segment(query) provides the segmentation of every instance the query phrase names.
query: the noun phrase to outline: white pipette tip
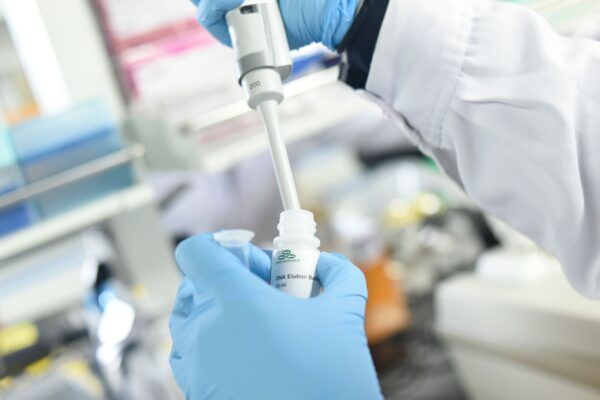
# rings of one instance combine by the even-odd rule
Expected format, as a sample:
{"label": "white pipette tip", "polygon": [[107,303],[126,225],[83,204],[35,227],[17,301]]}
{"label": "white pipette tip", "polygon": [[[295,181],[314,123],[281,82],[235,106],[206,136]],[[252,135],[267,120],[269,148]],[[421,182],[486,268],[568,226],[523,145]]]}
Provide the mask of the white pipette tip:
{"label": "white pipette tip", "polygon": [[277,181],[284,208],[287,210],[296,210],[300,209],[299,199],[297,193],[285,144],[280,131],[280,124],[278,110],[278,102],[274,100],[266,100],[259,104],[257,108],[260,114],[269,138],[271,152]]}

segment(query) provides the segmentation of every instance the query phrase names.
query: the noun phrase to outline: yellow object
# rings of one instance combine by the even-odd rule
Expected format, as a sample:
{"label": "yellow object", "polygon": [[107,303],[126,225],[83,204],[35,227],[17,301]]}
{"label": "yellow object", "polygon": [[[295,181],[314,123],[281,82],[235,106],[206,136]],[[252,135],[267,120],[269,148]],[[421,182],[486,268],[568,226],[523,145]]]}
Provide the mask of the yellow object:
{"label": "yellow object", "polygon": [[86,361],[82,360],[72,360],[62,367],[66,375],[68,375],[81,385],[88,393],[96,397],[100,397],[103,393],[102,385],[98,378],[92,373]]}
{"label": "yellow object", "polygon": [[393,228],[406,226],[414,224],[420,221],[420,216],[409,201],[402,199],[397,199],[392,201],[384,212],[383,216],[385,225]]}
{"label": "yellow object", "polygon": [[393,229],[398,229],[421,222],[424,218],[433,216],[444,212],[444,205],[439,196],[431,193],[422,193],[411,200],[401,199],[392,200],[382,214],[384,226]]}
{"label": "yellow object", "polygon": [[443,204],[439,197],[433,194],[429,193],[424,193],[415,198],[415,205],[419,213],[424,216],[431,216],[439,214],[443,211]]}
{"label": "yellow object", "polygon": [[8,390],[10,387],[12,383],[12,379],[10,377],[6,377],[1,379],[0,380],[0,393],[5,390]]}
{"label": "yellow object", "polygon": [[31,364],[26,368],[26,372],[32,375],[41,375],[47,372],[47,370],[51,367],[52,363],[52,361],[50,357],[45,357],[43,358],[38,360]]}
{"label": "yellow object", "polygon": [[36,343],[39,337],[39,332],[36,325],[29,323],[22,323],[0,330],[0,355],[5,355],[10,354],[31,346]]}
{"label": "yellow object", "polygon": [[133,296],[136,300],[141,301],[148,297],[148,292],[145,286],[144,286],[140,284],[136,284],[131,288],[131,292]]}

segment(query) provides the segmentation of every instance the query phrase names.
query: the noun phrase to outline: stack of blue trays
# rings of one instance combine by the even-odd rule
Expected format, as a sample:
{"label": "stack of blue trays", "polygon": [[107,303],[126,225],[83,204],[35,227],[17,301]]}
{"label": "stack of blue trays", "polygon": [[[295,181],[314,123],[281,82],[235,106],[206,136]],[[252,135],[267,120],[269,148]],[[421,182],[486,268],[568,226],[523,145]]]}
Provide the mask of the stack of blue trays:
{"label": "stack of blue trays", "polygon": [[[13,147],[9,137],[8,129],[4,126],[0,124],[0,197],[9,193],[17,189],[23,185],[24,181],[17,163]],[[0,208],[0,236],[14,231],[30,224],[34,218],[34,212],[30,202],[24,201],[6,207]]]}
{"label": "stack of blue trays", "polygon": [[[33,119],[15,126],[11,128],[11,134],[18,160],[27,183],[33,183],[75,168],[81,165],[123,149],[124,145],[117,128],[117,124],[105,103],[101,101],[88,101],[62,113]],[[42,194],[35,197],[34,201],[37,209],[43,218],[59,214],[128,186],[135,182],[131,165],[125,164]]]}

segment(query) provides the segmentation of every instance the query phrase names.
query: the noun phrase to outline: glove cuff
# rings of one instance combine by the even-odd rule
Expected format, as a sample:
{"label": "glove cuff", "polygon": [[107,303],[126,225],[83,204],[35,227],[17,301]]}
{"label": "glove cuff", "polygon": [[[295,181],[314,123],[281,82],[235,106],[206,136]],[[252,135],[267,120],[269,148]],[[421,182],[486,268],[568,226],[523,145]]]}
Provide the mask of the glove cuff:
{"label": "glove cuff", "polygon": [[364,89],[369,73],[372,59],[379,34],[388,6],[389,0],[364,0],[357,15],[345,36],[336,49],[338,53],[346,53],[345,58],[340,71],[340,79],[355,89]]}
{"label": "glove cuff", "polygon": [[324,29],[321,39],[322,43],[331,50],[335,51],[336,47],[341,43],[352,25],[355,18],[358,7],[362,0],[332,0],[329,5],[329,9],[325,12],[326,18],[323,25]]}

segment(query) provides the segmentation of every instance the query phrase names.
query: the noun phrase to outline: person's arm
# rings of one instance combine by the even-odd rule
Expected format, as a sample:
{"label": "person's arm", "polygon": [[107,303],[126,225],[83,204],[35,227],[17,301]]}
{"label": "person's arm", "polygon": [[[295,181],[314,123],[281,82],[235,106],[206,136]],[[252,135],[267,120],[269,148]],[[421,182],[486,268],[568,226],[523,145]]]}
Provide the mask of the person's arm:
{"label": "person's arm", "polygon": [[[583,39],[570,39],[558,36],[541,17],[523,7],[495,2],[474,0],[390,0],[383,14],[375,7],[354,40],[345,44],[351,60],[359,68],[352,84],[358,89],[363,88],[390,116],[409,128],[412,138],[424,152],[434,157],[446,173],[459,184],[477,205],[528,236],[559,259],[569,280],[578,291],[590,297],[600,298],[600,42]],[[378,34],[376,44],[370,47],[360,40],[370,32]],[[381,8],[387,1],[371,0]]]}

